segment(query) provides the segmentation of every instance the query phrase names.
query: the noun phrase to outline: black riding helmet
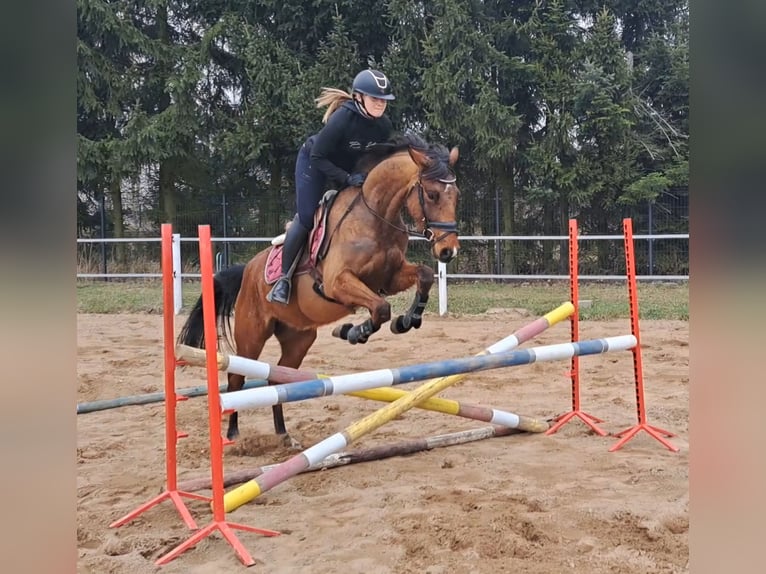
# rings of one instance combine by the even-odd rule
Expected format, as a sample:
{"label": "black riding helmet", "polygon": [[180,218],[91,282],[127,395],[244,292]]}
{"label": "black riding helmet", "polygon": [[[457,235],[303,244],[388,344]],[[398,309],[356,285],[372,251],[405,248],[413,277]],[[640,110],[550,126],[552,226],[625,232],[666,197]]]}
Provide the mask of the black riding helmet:
{"label": "black riding helmet", "polygon": [[391,86],[389,81],[385,74],[376,70],[368,69],[357,74],[353,81],[352,88],[352,92],[357,92],[381,99],[388,100],[394,100],[395,96],[391,92]]}

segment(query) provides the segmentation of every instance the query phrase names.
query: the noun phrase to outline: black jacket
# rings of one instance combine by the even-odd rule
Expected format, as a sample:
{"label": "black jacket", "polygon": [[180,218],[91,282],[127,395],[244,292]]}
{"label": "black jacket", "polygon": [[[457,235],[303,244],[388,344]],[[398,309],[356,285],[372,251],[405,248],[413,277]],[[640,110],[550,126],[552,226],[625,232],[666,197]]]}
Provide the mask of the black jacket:
{"label": "black jacket", "polygon": [[354,102],[346,101],[331,115],[323,128],[309,139],[313,141],[311,152],[311,163],[325,174],[328,180],[340,185],[344,184],[347,176],[369,145],[386,141],[391,135],[393,128],[391,120],[385,114],[379,118],[365,118],[356,108]]}

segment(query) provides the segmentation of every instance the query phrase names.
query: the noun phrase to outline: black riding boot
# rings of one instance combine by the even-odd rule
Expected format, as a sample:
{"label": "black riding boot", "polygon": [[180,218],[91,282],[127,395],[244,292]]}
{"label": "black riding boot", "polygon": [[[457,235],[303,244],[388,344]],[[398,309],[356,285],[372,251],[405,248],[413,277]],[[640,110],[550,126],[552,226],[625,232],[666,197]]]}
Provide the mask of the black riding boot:
{"label": "black riding boot", "polygon": [[287,230],[283,246],[282,259],[282,275],[277,281],[267,296],[268,301],[288,304],[291,292],[291,282],[292,276],[297,266],[308,236],[309,230],[302,226],[296,216]]}

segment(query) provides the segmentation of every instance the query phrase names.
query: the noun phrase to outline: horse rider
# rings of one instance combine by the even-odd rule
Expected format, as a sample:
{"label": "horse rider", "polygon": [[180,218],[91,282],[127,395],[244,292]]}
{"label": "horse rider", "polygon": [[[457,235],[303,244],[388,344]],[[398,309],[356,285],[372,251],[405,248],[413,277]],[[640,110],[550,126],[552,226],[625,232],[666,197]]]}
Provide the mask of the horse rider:
{"label": "horse rider", "polygon": [[292,285],[292,276],[313,225],[314,215],[328,182],[341,188],[362,186],[366,174],[351,171],[362,155],[370,146],[387,141],[393,130],[392,122],[385,114],[388,101],[395,99],[388,78],[380,71],[369,69],[359,72],[354,78],[350,94],[340,89],[324,88],[315,101],[318,108],[328,106],[322,119],[324,125],[320,131],[307,139],[300,149],[296,159],[295,177],[297,213],[288,227],[283,245],[281,275],[267,296],[268,301],[285,304],[289,302]]}

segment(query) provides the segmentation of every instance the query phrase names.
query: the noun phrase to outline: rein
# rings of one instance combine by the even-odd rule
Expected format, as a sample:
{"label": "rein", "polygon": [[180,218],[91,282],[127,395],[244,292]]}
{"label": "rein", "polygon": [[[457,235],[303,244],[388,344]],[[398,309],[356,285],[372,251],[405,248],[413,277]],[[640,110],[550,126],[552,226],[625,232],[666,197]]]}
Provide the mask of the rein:
{"label": "rein", "polygon": [[[351,204],[347,213],[356,201],[360,198],[369,212],[379,219],[398,231],[423,238],[432,243],[436,243],[451,234],[457,234],[457,224],[455,221],[445,222],[437,222],[429,221],[426,212],[423,186],[420,177],[418,180],[408,191],[403,203],[406,207],[407,200],[414,189],[418,189],[418,198],[423,216],[424,228],[423,233],[412,227],[401,228],[382,216],[377,212],[368,204],[361,187],[357,196]],[[437,237],[432,229],[446,230]],[[443,183],[451,183],[455,181],[454,178],[450,180],[438,180]]]}

